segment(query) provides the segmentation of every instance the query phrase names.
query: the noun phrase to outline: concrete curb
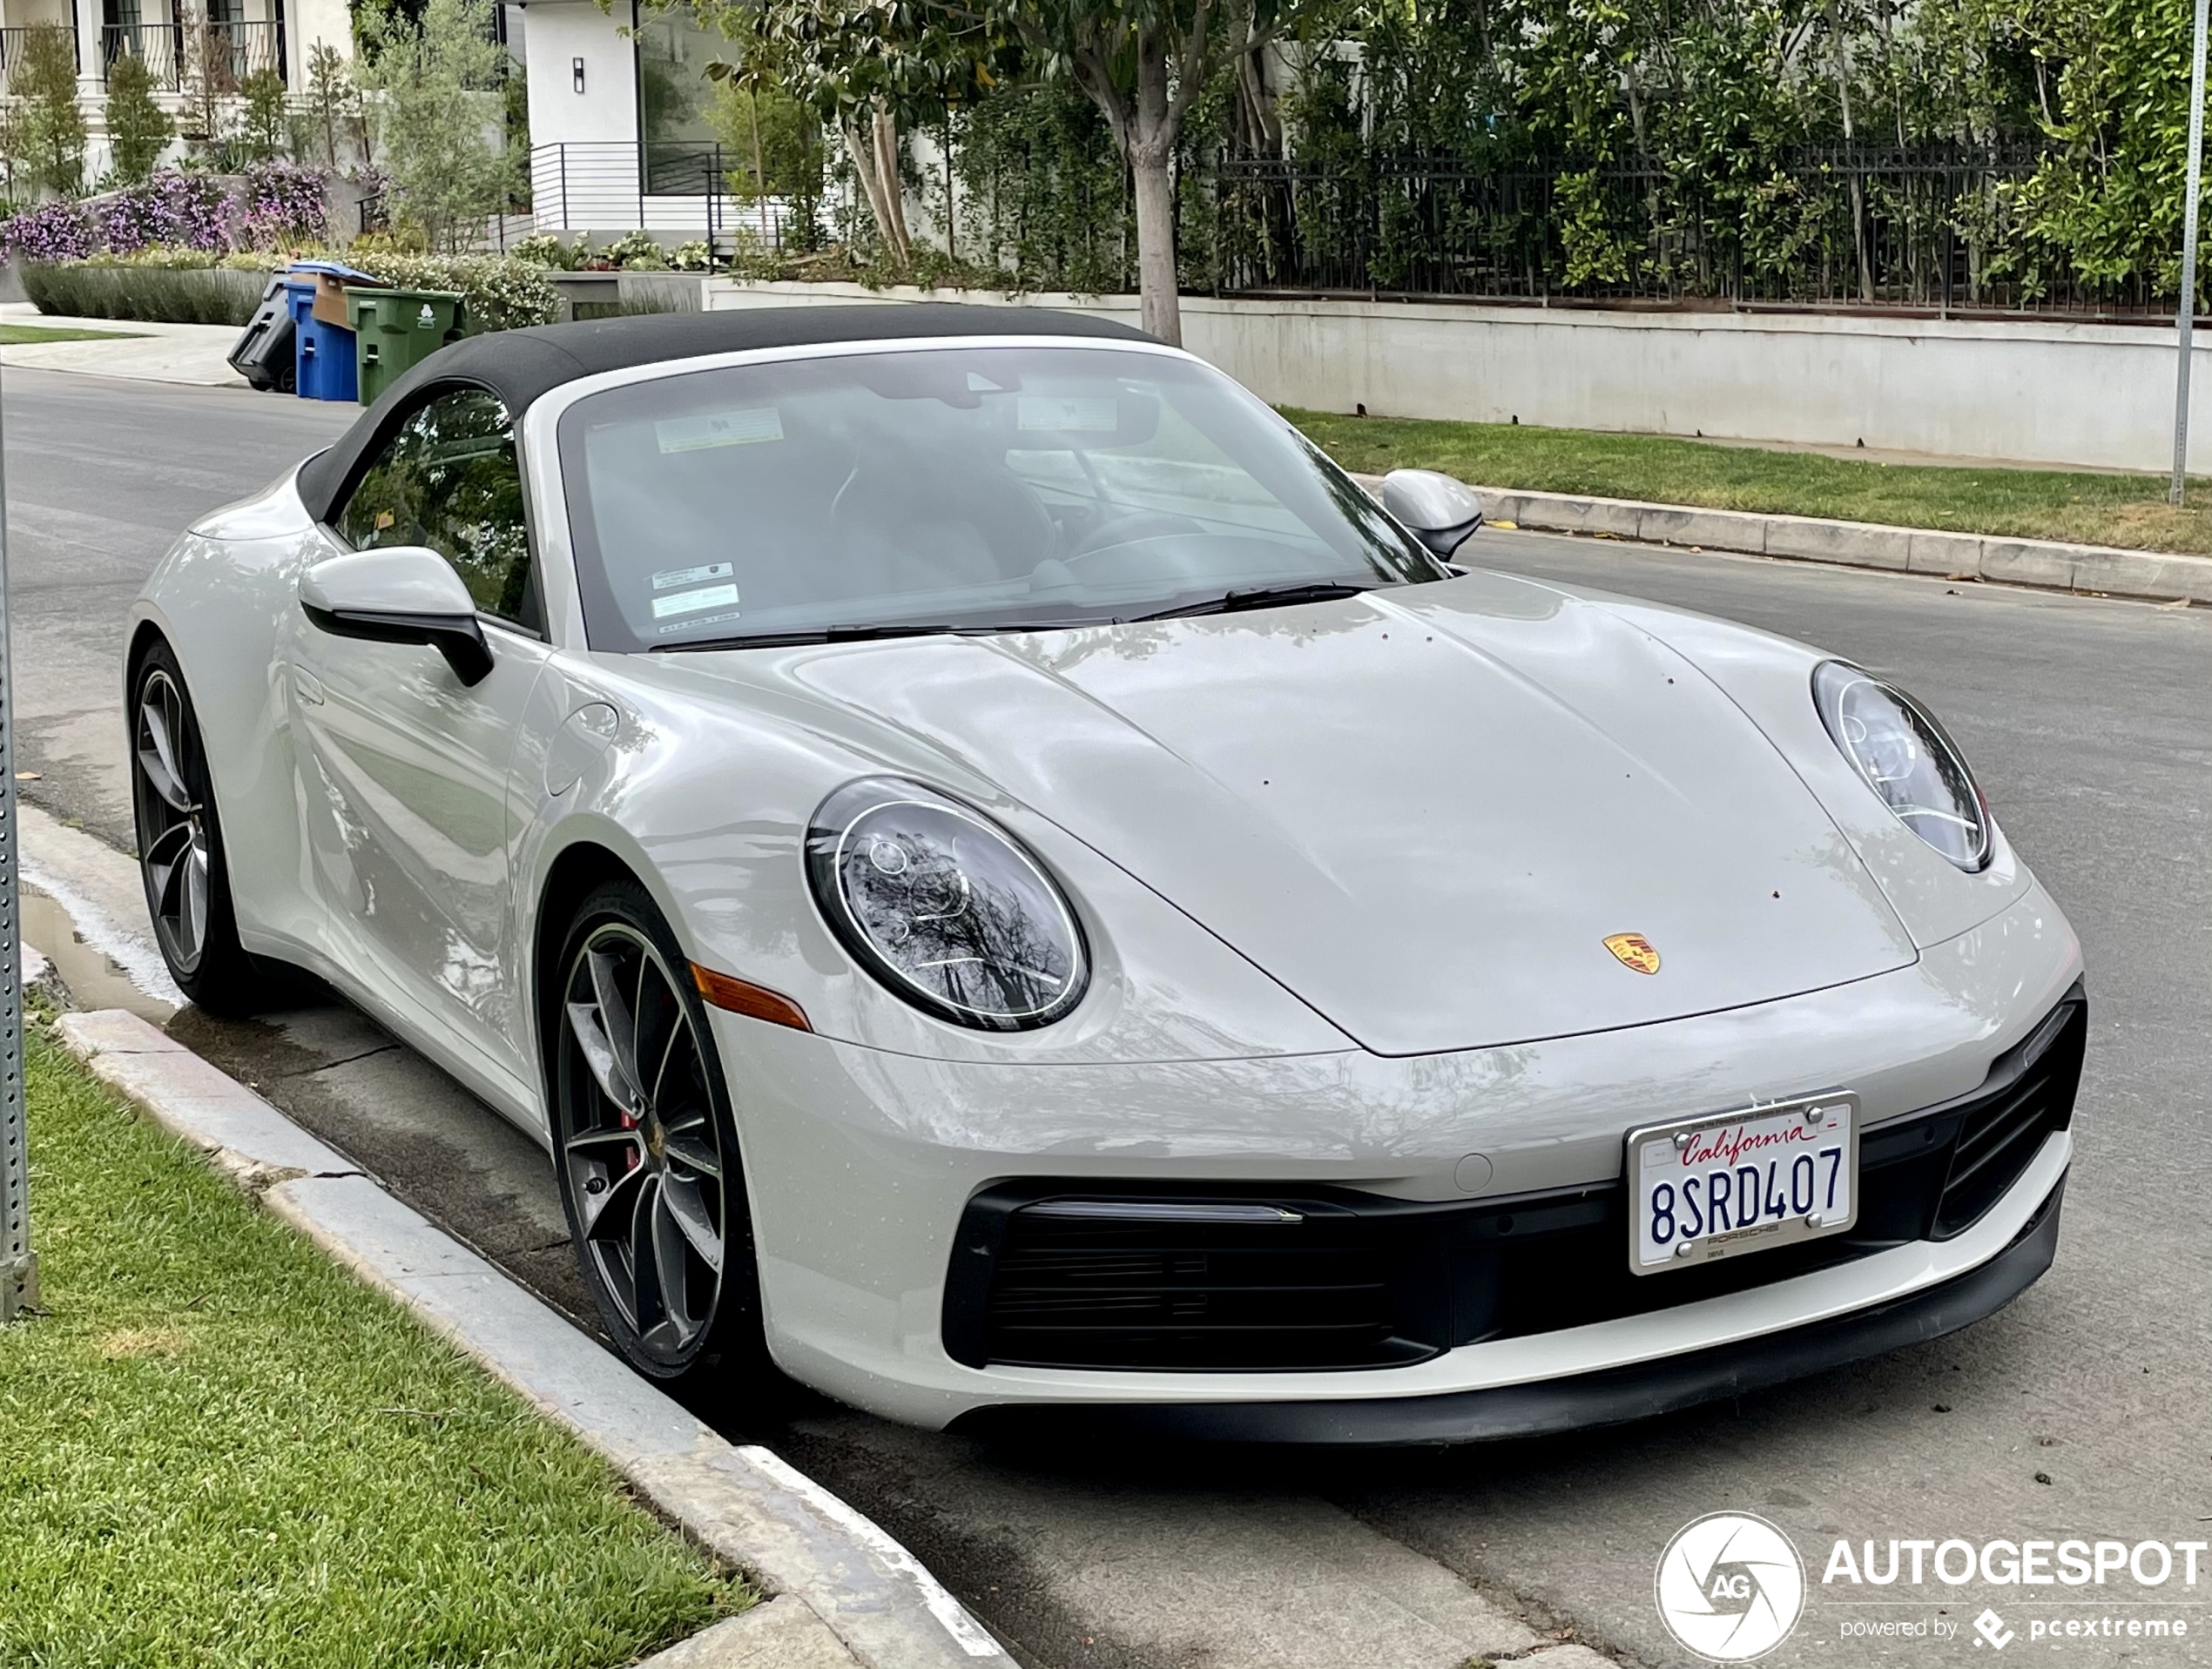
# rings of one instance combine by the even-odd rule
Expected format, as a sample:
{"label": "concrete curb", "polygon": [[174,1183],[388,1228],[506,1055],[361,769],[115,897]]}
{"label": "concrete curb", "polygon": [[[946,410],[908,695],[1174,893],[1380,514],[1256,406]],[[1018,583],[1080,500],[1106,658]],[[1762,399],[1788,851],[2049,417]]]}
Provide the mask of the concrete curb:
{"label": "concrete curb", "polygon": [[[2212,558],[1788,515],[1752,513],[1475,486],[1488,521],[1529,530],[1604,535],[1644,542],[2131,598],[2212,604]],[[1361,475],[1362,483],[1379,489],[1380,477]]]}
{"label": "concrete curb", "polygon": [[868,1519],[763,1447],[732,1444],[472,1250],[447,1235],[264,1100],[134,1014],[107,1010],[62,1015],[56,1026],[64,1044],[97,1074],[364,1281],[393,1296],[614,1465],[644,1496],[704,1547],[757,1577],[777,1598],[656,1658],[672,1669],[759,1665],[759,1669],[963,1669],[1014,1660],[909,1552]]}

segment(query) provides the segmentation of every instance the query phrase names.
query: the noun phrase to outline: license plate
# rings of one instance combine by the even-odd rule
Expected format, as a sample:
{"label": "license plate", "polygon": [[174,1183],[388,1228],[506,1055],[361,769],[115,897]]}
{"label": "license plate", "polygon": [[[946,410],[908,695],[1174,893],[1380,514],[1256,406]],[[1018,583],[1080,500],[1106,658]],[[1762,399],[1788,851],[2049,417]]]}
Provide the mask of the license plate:
{"label": "license plate", "polygon": [[1649,1275],[1702,1265],[1716,1260],[1844,1232],[1857,1221],[1858,1100],[1847,1091],[1632,1130],[1626,1143],[1631,1222],[1629,1262],[1634,1274]]}

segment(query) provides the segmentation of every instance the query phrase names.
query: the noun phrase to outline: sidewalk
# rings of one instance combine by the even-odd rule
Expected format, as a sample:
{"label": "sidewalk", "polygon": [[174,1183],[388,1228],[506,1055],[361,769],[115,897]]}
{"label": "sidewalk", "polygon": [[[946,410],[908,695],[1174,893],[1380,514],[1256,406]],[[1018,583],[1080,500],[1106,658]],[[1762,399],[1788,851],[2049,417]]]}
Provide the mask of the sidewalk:
{"label": "sidewalk", "polygon": [[117,339],[42,343],[0,347],[0,366],[19,366],[118,378],[207,387],[248,387],[246,382],[227,363],[226,356],[239,337],[233,326],[84,319],[44,314],[30,302],[0,303],[0,323],[126,333]]}

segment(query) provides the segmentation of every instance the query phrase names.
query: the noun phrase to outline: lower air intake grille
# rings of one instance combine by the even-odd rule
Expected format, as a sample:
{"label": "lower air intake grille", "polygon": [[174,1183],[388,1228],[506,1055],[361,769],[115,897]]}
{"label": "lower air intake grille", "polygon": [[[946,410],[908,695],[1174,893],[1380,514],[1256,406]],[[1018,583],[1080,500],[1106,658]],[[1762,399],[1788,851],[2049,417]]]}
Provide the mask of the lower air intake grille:
{"label": "lower air intake grille", "polygon": [[1850,1231],[1664,1275],[1637,1277],[1627,1269],[1627,1202],[1619,1180],[1508,1198],[1418,1203],[1329,1187],[1228,1187],[1039,1179],[995,1185],[972,1198],[961,1222],[946,1286],[942,1330],[948,1355],[965,1364],[1135,1370],[1247,1371],[1349,1369],[1406,1364],[1467,1343],[1544,1333],[1741,1291],[1917,1242],[1952,1238],[1972,1226],[2014,1184],[2051,1133],[2068,1127],[2081,1066],[2087,1008],[2077,988],[1967,1096],[1868,1126],[1860,1134],[1860,1214]]}
{"label": "lower air intake grille", "polygon": [[[2018,1178],[2051,1133],[2069,1126],[2084,1057],[2087,1029],[2087,1003],[2071,1001],[2054,1011],[2024,1044],[2008,1053],[1991,1076],[2002,1086],[1986,1090],[1966,1107],[1931,1237],[1940,1240],[1956,1236],[1984,1215]],[[2008,1064],[2015,1072],[2009,1083],[2002,1083]]]}
{"label": "lower air intake grille", "polygon": [[977,1344],[985,1360],[1009,1364],[1143,1369],[1339,1368],[1406,1362],[1434,1351],[1397,1337],[1390,1270],[1375,1227],[1341,1207],[1317,1201],[1191,1201],[1146,1202],[1043,1201],[1017,1207],[1006,1215]]}

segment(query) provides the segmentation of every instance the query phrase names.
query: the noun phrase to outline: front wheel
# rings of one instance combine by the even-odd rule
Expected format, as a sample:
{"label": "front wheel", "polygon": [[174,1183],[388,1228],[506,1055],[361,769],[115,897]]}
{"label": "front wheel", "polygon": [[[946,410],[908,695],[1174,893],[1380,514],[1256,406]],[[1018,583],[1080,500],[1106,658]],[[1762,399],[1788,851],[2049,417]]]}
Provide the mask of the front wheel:
{"label": "front wheel", "polygon": [[555,1000],[551,1112],[559,1185],[582,1270],[607,1330],[634,1366],[672,1388],[749,1397],[769,1378],[750,1218],[727,1097],[707,1020],[672,933],[644,888],[626,879],[602,885],[583,902],[565,939]]}

